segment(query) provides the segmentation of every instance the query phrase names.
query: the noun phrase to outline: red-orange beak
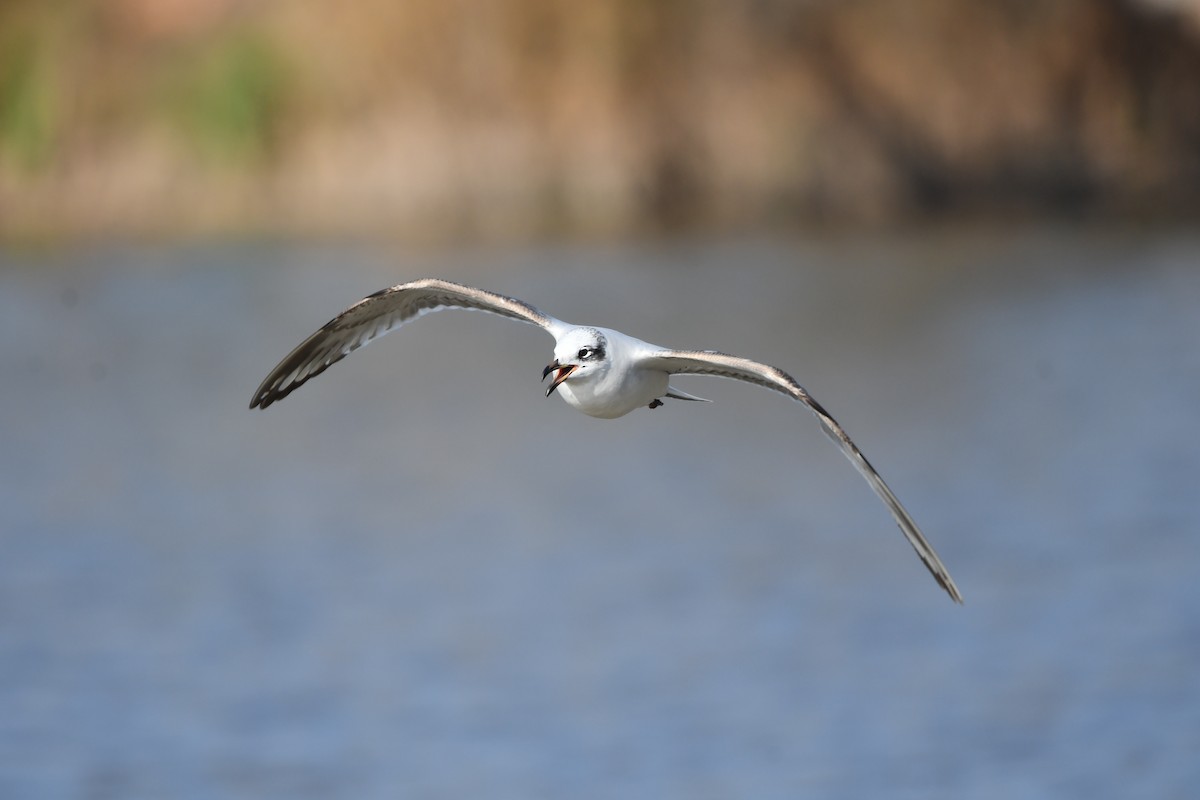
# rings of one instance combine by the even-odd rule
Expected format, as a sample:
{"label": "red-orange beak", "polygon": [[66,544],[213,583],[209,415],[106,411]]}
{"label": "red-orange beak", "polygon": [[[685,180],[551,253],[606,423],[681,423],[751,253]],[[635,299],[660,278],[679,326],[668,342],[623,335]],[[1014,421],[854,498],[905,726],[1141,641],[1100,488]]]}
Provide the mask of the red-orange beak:
{"label": "red-orange beak", "polygon": [[548,398],[578,367],[578,365],[563,365],[556,359],[544,369],[542,379],[544,380],[552,371],[556,373],[552,382],[545,393]]}

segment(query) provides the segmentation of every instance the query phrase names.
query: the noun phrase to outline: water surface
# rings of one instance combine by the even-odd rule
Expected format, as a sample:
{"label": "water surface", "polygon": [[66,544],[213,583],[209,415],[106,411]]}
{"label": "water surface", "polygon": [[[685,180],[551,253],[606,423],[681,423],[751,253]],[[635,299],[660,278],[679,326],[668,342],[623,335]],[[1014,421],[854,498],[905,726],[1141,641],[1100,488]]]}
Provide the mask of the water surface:
{"label": "water surface", "polygon": [[[394,247],[200,246],[0,252],[0,796],[126,798],[726,798],[1188,797],[1200,780],[1200,424],[1200,238],[1176,233],[1130,234],[1035,230],[847,239],[750,240],[413,254]],[[673,403],[614,421],[592,420],[543,395],[538,379],[553,342],[539,330],[480,314],[438,313],[366,349],[265,413],[246,410],[253,389],[279,357],[341,308],[372,290],[429,273],[517,295],[571,322],[604,324],[665,345],[725,349],[786,368],[841,420],[926,530],[967,598],[956,608],[931,580],[868,488],[799,407],[757,388],[701,377],[678,382],[714,404]]]}

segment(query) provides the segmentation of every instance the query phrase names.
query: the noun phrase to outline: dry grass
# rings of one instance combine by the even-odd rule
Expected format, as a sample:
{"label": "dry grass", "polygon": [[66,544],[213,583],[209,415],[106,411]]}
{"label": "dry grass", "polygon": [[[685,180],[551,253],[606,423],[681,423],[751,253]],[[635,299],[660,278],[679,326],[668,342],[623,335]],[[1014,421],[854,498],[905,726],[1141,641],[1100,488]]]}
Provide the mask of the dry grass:
{"label": "dry grass", "polygon": [[963,4],[952,0],[880,0],[746,3],[620,0],[580,4],[533,0],[361,0],[351,6],[300,1],[196,0],[93,2],[0,5],[0,231],[66,233],[231,231],[392,232],[410,236],[597,234],[698,225],[757,225],[813,219],[885,220],[907,215],[1003,210],[1024,212],[1195,208],[1200,180],[1200,35],[1181,18],[1121,0],[1036,0]]}

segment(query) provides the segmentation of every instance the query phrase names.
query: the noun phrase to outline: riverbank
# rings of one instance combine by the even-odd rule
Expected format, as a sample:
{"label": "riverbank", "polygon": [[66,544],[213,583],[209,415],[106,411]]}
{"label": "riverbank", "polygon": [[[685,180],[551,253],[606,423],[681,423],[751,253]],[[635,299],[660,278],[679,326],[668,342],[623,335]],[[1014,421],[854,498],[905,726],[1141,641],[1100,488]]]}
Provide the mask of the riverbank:
{"label": "riverbank", "polygon": [[962,4],[941,0],[865,0],[855,3],[651,4],[622,0],[580,8],[539,0],[447,4],[425,0],[403,4],[365,0],[352,15],[321,4],[125,0],[101,6],[79,2],[0,9],[0,236],[275,233],[320,235],[389,234],[424,239],[613,235],[662,230],[830,223],[873,224],[957,214],[1195,216],[1200,209],[1200,40],[1192,15],[1128,0],[1066,0],[1029,4]]}

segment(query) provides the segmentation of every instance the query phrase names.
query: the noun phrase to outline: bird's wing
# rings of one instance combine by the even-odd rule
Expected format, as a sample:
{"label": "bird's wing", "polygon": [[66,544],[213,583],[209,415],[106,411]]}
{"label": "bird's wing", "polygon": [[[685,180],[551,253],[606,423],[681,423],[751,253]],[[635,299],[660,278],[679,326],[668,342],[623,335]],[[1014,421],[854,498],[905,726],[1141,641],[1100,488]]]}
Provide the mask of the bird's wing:
{"label": "bird's wing", "polygon": [[935,579],[956,602],[962,603],[961,594],[933,548],[892,491],[835,419],[801,386],[788,374],[776,368],[747,359],[713,351],[692,351],[660,350],[649,353],[642,364],[648,368],[664,370],[669,373],[711,375],[744,381],[771,389],[806,405],[816,416],[824,430],[887,506],[905,536]]}
{"label": "bird's wing", "polygon": [[517,299],[444,280],[426,278],[391,287],[369,295],[340,313],[301,343],[273,369],[254,393],[250,406],[265,409],[355,350],[411,320],[427,313],[447,308],[485,311],[542,327],[557,337],[570,326]]}

